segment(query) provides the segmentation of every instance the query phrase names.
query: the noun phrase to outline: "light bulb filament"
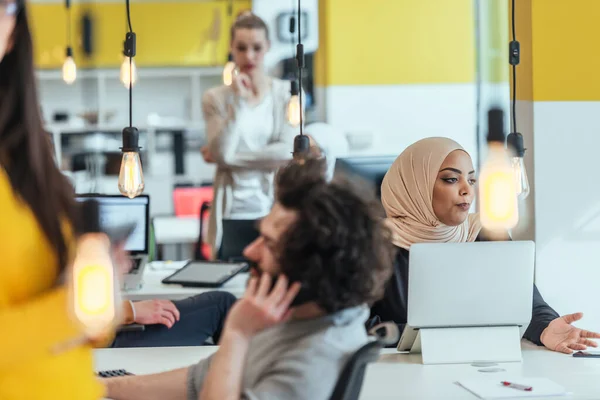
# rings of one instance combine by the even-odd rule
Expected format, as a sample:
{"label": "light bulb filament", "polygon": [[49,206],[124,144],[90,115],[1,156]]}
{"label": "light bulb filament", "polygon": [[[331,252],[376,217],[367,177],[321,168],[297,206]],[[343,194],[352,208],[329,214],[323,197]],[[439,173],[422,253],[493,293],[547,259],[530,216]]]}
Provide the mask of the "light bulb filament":
{"label": "light bulb filament", "polygon": [[301,110],[300,103],[298,95],[292,95],[288,103],[287,114],[288,121],[292,126],[296,127],[300,125],[301,117]]}
{"label": "light bulb filament", "polygon": [[139,153],[135,152],[125,152],[123,155],[118,184],[119,190],[122,194],[130,198],[134,198],[143,192],[144,188],[144,181],[141,163]]}

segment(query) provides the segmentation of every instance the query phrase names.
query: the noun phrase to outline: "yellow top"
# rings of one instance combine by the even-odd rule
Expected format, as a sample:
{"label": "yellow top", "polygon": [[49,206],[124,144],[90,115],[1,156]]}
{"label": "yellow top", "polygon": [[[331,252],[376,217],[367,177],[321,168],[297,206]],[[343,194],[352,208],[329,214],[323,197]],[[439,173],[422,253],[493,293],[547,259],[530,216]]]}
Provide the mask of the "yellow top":
{"label": "yellow top", "polygon": [[23,399],[43,399],[79,400],[98,399],[104,396],[103,388],[94,376],[91,345],[77,345],[58,352],[57,348],[81,337],[81,332],[69,315],[66,288],[53,288],[57,278],[57,257],[46,238],[34,215],[27,205],[15,195],[5,172],[0,166],[0,389],[0,400]]}

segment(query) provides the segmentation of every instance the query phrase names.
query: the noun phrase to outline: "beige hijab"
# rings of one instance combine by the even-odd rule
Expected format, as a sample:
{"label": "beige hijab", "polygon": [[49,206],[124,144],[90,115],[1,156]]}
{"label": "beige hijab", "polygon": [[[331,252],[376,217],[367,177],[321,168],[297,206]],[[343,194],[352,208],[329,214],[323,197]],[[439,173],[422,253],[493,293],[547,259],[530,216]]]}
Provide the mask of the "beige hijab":
{"label": "beige hijab", "polygon": [[441,223],[434,213],[432,202],[434,185],[440,168],[448,155],[455,150],[464,150],[462,146],[449,138],[433,137],[418,141],[407,148],[398,156],[383,179],[381,190],[381,197],[383,206],[387,215],[387,221],[393,233],[393,244],[408,250],[413,243],[430,242],[471,242],[475,240],[481,229],[479,214],[471,214],[460,226],[448,226]]}

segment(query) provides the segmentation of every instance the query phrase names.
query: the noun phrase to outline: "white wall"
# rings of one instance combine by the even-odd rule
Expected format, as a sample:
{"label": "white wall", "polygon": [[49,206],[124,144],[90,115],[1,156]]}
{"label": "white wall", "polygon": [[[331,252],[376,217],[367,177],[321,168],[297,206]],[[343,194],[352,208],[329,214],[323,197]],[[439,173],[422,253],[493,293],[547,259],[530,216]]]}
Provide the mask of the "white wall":
{"label": "white wall", "polygon": [[474,84],[440,84],[418,85],[365,86],[331,86],[317,92],[326,99],[325,115],[328,122],[340,128],[348,134],[362,134],[373,137],[372,146],[356,153],[367,155],[382,154],[395,155],[400,154],[405,147],[422,138],[432,136],[447,136],[461,143],[472,155],[476,154],[476,93]]}
{"label": "white wall", "polygon": [[597,286],[600,281],[600,187],[598,175],[598,165],[600,142],[597,119],[600,114],[600,102],[535,102],[533,106],[535,159],[535,214],[537,253],[536,280],[544,298],[561,314],[581,311],[585,313],[584,320],[578,326],[600,331],[600,291]]}

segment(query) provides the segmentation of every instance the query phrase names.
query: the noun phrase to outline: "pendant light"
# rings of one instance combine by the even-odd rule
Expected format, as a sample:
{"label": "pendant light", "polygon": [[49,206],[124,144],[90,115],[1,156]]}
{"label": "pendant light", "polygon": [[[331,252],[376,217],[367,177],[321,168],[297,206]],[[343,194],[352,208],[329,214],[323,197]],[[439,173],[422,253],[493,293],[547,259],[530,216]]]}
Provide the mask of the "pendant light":
{"label": "pendant light", "polygon": [[[298,42],[296,48],[296,58],[298,69],[298,82],[297,86],[298,90],[298,108],[295,112],[298,117],[299,126],[300,130],[300,134],[295,137],[294,142],[293,156],[294,160],[301,162],[307,158],[310,153],[310,141],[308,136],[304,135],[303,128],[303,99],[301,86],[302,82],[302,72],[305,65],[304,52],[301,33],[301,0],[298,0],[298,8],[297,12],[298,20]],[[288,121],[291,119],[288,113]],[[288,106],[288,111],[290,110],[290,106]],[[292,92],[292,99],[294,96]]]}
{"label": "pendant light", "polygon": [[233,58],[231,53],[229,53],[228,56],[228,60],[224,67],[223,72],[223,84],[227,86],[231,86],[233,82],[233,79],[236,73],[236,66],[234,62],[233,63]]}
{"label": "pendant light", "polygon": [[519,218],[517,196],[513,170],[509,160],[508,153],[505,147],[504,114],[502,108],[494,107],[488,111],[488,154],[480,173],[479,199],[480,203],[480,217],[483,228],[492,236],[497,235],[502,235],[516,226]]}
{"label": "pendant light", "polygon": [[[129,85],[129,126],[123,129],[122,134],[122,160],[118,182],[119,191],[126,197],[133,198],[142,193],[144,189],[144,180],[141,162],[139,153],[140,149],[139,145],[139,133],[137,128],[133,127],[132,122],[132,95],[134,79],[130,74]],[[129,60],[130,64],[129,71],[131,75],[133,71],[131,65],[136,54],[136,36],[131,27],[130,9],[129,0],[126,0],[127,18],[129,28],[124,43],[124,53]]]}
{"label": "pendant light", "polygon": [[67,19],[66,23],[67,37],[67,43],[65,59],[62,68],[62,77],[64,82],[70,85],[75,82],[77,75],[77,69],[76,64],[73,58],[73,52],[71,42],[72,42],[71,33],[71,5],[70,0],[65,0],[65,4]]}
{"label": "pendant light", "polygon": [[[227,61],[224,67],[223,72],[223,84],[227,86],[231,86],[233,82],[233,79],[237,72],[236,65],[233,61],[233,56],[229,50]],[[233,23],[232,19],[233,13],[233,0],[229,0],[227,7],[227,14],[230,27]],[[233,38],[230,38],[230,43]]]}
{"label": "pendant light", "polygon": [[110,253],[110,238],[100,230],[99,205],[96,200],[88,200],[81,204],[83,228],[82,233],[77,242],[76,253],[72,266],[69,290],[69,296],[72,314],[83,330],[86,336],[92,338],[105,337],[116,325],[120,318],[121,311],[120,304],[120,289]]}
{"label": "pendant light", "polygon": [[516,116],[516,94],[517,84],[516,67],[520,62],[520,43],[516,40],[515,7],[515,0],[512,0],[512,33],[513,39],[510,43],[509,50],[509,62],[512,67],[513,83],[512,110],[512,130],[507,139],[508,146],[513,152],[511,159],[511,165],[513,170],[517,195],[519,199],[523,199],[527,198],[530,192],[530,187],[524,162],[524,157],[525,153],[524,142],[522,134],[517,131]]}

